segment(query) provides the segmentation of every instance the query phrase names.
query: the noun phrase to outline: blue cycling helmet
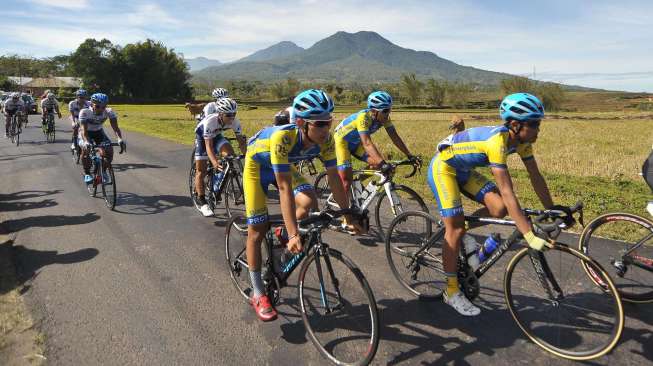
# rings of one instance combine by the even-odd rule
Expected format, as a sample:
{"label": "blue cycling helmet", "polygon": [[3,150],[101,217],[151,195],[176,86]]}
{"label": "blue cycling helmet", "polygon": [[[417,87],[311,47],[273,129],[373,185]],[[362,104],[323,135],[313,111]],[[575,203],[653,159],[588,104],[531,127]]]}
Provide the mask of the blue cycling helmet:
{"label": "blue cycling helmet", "polygon": [[80,89],[76,91],[75,94],[76,97],[87,97],[87,91],[84,89]]}
{"label": "blue cycling helmet", "polygon": [[384,91],[375,91],[368,96],[367,101],[368,108],[373,109],[380,110],[384,109],[391,108],[393,103],[393,100],[390,94]]}
{"label": "blue cycling helmet", "polygon": [[102,93],[96,93],[91,96],[90,101],[93,103],[100,104],[98,105],[106,106],[108,103],[109,98],[108,97],[106,94]]}
{"label": "blue cycling helmet", "polygon": [[328,116],[334,109],[334,105],[333,101],[326,92],[316,89],[309,89],[302,92],[295,97],[292,105],[294,109],[296,118],[311,119],[328,118]]}
{"label": "blue cycling helmet", "polygon": [[515,93],[505,97],[501,103],[500,108],[500,115],[504,122],[509,122],[513,120],[524,122],[531,120],[541,120],[544,116],[544,107],[541,101],[533,95],[528,93]]}

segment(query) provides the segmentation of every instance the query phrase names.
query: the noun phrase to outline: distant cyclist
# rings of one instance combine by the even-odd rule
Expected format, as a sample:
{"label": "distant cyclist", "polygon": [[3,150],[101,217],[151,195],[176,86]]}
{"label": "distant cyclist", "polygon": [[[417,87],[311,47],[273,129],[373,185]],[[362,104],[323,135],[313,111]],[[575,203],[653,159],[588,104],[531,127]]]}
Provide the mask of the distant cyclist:
{"label": "distant cyclist", "polygon": [[[103,124],[108,118],[114,132],[118,138],[118,143],[125,147],[126,143],[119,128],[117,116],[113,110],[107,107],[108,101],[108,95],[101,93],[95,93],[90,97],[91,106],[80,110],[79,117],[80,128],[78,140],[79,145],[82,149],[82,161],[84,172],[84,182],[88,184],[92,183],[93,179],[90,171],[91,163],[89,155],[91,145],[96,145],[100,151],[100,155],[105,156],[109,164],[112,162],[113,154],[113,147],[110,145],[111,141],[103,130]],[[103,177],[105,182],[110,182],[110,175],[102,171]]]}
{"label": "distant cyclist", "polygon": [[42,118],[42,124],[45,125],[46,123],[46,118],[49,113],[57,113],[59,119],[61,119],[62,115],[59,108],[59,103],[55,97],[54,93],[48,93],[45,98],[41,100]]}
{"label": "distant cyclist", "polygon": [[72,126],[72,140],[71,149],[75,149],[77,147],[77,143],[79,126],[79,114],[81,110],[87,108],[91,107],[91,103],[87,100],[88,96],[86,90],[80,89],[75,92],[76,99],[72,100],[69,104],[70,117]]}
{"label": "distant cyclist", "polygon": [[211,95],[214,99],[214,101],[206,104],[203,109],[202,113],[196,118],[198,122],[205,118],[207,116],[211,114],[217,113],[217,103],[220,99],[229,97],[229,94],[227,90],[223,88],[216,88],[212,91]]}
{"label": "distant cyclist", "polygon": [[3,104],[3,112],[5,116],[5,137],[9,137],[11,118],[19,111],[25,111],[25,106],[23,101],[22,101],[18,92],[14,92]]}

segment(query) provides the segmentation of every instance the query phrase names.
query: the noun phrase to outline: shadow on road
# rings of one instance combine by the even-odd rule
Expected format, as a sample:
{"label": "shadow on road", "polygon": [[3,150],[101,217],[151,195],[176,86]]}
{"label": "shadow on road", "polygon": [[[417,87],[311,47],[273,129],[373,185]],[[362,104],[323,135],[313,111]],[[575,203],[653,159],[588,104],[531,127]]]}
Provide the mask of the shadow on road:
{"label": "shadow on road", "polygon": [[10,201],[21,200],[46,196],[50,195],[54,195],[62,192],[62,190],[52,190],[50,191],[21,191],[13,193],[7,194],[0,194],[0,201]]}
{"label": "shadow on road", "polygon": [[[0,162],[5,161],[11,161],[23,158],[30,157],[46,156],[50,156],[59,155],[55,153],[34,153],[32,154],[22,154],[8,155],[0,156]],[[23,142],[20,143],[23,144]],[[29,142],[24,142],[27,143]]]}
{"label": "shadow on road", "polygon": [[125,163],[117,164],[113,163],[112,166],[115,172],[121,172],[129,170],[144,169],[164,169],[169,168],[166,166],[158,165],[154,164],[136,163]]}
{"label": "shadow on road", "polygon": [[193,205],[189,197],[188,196],[166,195],[144,196],[126,192],[122,192],[118,194],[117,201],[120,205],[114,211],[120,213],[136,215],[148,215],[160,213],[173,208],[182,207],[192,207]]}
{"label": "shadow on road", "polygon": [[55,215],[45,215],[28,217],[17,219],[7,220],[1,223],[7,233],[13,233],[32,227],[55,227],[86,224],[99,220],[100,216],[94,213],[89,213],[79,216]]}

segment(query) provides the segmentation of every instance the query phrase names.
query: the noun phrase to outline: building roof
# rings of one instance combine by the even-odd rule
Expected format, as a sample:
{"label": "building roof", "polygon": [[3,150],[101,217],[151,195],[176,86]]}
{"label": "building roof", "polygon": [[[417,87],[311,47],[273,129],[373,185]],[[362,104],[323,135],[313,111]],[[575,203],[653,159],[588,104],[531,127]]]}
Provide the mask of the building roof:
{"label": "building roof", "polygon": [[80,78],[72,77],[57,77],[41,78],[21,77],[11,76],[7,78],[23,87],[46,88],[58,88],[62,87],[67,88],[77,88],[81,87],[82,80]]}

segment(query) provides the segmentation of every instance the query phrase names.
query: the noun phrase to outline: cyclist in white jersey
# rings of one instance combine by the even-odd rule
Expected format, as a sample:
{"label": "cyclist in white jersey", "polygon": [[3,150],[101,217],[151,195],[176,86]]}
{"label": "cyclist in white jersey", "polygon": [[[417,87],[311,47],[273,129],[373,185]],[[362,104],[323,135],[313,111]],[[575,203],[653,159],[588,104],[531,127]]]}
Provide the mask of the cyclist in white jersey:
{"label": "cyclist in white jersey", "polygon": [[[90,146],[93,144],[97,146],[103,156],[105,156],[109,164],[112,162],[113,154],[113,150],[112,146],[101,146],[99,145],[112,143],[103,130],[103,124],[108,118],[114,132],[118,138],[118,143],[124,148],[126,144],[118,125],[118,118],[111,108],[107,108],[108,100],[108,96],[102,93],[95,93],[90,97],[91,107],[82,109],[79,114],[80,131],[78,139],[79,146],[82,147],[82,160],[84,172],[84,182],[87,184],[91,183],[93,179],[90,173],[91,162],[89,156]],[[103,171],[104,181],[110,181],[110,176]]]}
{"label": "cyclist in white jersey", "polygon": [[82,109],[89,108],[91,107],[91,103],[87,100],[88,96],[86,90],[80,89],[75,92],[76,99],[71,101],[68,106],[71,116],[70,116],[72,127],[72,140],[71,149],[75,149],[77,146],[77,142],[79,126],[79,114]]}
{"label": "cyclist in white jersey", "polygon": [[211,114],[217,113],[217,106],[216,104],[220,99],[229,97],[229,94],[227,90],[223,88],[215,88],[211,94],[215,101],[209,103],[204,106],[202,113],[195,117],[198,123],[202,120],[207,116]]}
{"label": "cyclist in white jersey", "polygon": [[219,168],[218,154],[222,156],[234,155],[234,149],[222,134],[229,129],[233,130],[238,140],[240,150],[242,154],[246,154],[246,143],[245,138],[242,134],[240,122],[236,119],[237,103],[231,98],[225,97],[217,101],[216,113],[207,115],[203,120],[199,122],[195,130],[196,135],[195,142],[195,163],[196,167],[195,184],[195,189],[198,196],[198,200],[201,204],[200,212],[206,217],[213,215],[204,195],[205,190],[204,183],[207,167],[207,160],[210,160],[212,165]]}
{"label": "cyclist in white jersey", "polygon": [[3,112],[5,116],[5,137],[9,137],[9,130],[11,119],[14,114],[19,111],[25,111],[25,107],[24,103],[20,98],[20,94],[16,92],[11,94],[11,98],[6,99],[3,105]]}
{"label": "cyclist in white jersey", "polygon": [[46,123],[46,117],[48,113],[56,112],[60,120],[62,117],[59,107],[59,103],[56,99],[54,93],[48,93],[46,97],[41,100],[42,119],[42,124],[45,125]]}

